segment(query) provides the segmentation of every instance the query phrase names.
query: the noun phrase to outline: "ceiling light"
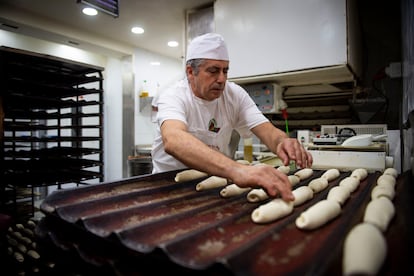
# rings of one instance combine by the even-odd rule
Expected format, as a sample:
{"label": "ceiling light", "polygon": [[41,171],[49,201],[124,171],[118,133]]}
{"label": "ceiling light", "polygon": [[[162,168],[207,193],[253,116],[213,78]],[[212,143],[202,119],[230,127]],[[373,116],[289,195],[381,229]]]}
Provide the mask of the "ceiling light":
{"label": "ceiling light", "polygon": [[136,34],[140,34],[144,33],[144,29],[140,27],[134,27],[131,29],[131,33],[132,32]]}
{"label": "ceiling light", "polygon": [[77,0],[77,3],[80,3],[96,9],[100,11],[111,15],[117,18],[119,15],[119,7],[118,0]]}
{"label": "ceiling light", "polygon": [[158,61],[153,61],[149,63],[151,64],[149,65],[155,66],[159,66],[161,63]]}
{"label": "ceiling light", "polygon": [[176,41],[170,41],[166,44],[170,47],[176,47],[180,44]]}
{"label": "ceiling light", "polygon": [[98,14],[96,13],[98,13],[96,9],[87,7],[88,8],[85,8],[81,11],[85,14],[90,16],[94,16]]}

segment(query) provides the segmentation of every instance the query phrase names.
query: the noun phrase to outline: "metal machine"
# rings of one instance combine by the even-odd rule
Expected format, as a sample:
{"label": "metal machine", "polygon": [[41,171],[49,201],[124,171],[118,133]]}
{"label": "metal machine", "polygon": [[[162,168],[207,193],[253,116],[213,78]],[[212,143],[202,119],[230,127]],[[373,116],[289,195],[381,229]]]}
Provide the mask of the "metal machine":
{"label": "metal machine", "polygon": [[[392,167],[393,163],[393,158],[388,155],[387,126],[382,124],[368,125],[360,124],[362,125],[321,125],[321,135],[318,137],[314,137],[310,143],[306,145],[313,157],[313,168],[318,169],[338,168],[343,171],[350,171],[357,168],[365,168],[370,171],[382,171],[388,167]],[[343,135],[345,129],[347,134]]]}

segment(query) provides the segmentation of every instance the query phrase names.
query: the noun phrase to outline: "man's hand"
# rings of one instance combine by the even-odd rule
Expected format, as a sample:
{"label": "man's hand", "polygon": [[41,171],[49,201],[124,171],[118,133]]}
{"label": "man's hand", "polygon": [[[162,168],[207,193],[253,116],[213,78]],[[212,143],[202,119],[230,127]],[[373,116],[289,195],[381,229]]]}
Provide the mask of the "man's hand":
{"label": "man's hand", "polygon": [[267,147],[281,159],[284,165],[288,165],[290,160],[296,161],[296,164],[302,168],[308,167],[312,167],[313,160],[311,155],[299,142],[296,138],[289,138],[286,133],[285,133],[271,124],[270,122],[266,122],[253,128],[252,131]]}
{"label": "man's hand", "polygon": [[234,169],[231,175],[236,175],[231,180],[239,186],[242,187],[263,188],[271,198],[280,195],[284,201],[293,201],[294,197],[292,193],[291,185],[286,175],[273,167],[274,166],[263,164],[254,165],[252,166],[248,165],[244,165],[238,164]]}
{"label": "man's hand", "polygon": [[293,138],[282,138],[278,144],[276,150],[277,155],[282,161],[284,165],[288,165],[290,160],[296,161],[296,165],[302,168],[311,167],[313,162],[312,155],[301,145],[297,139]]}

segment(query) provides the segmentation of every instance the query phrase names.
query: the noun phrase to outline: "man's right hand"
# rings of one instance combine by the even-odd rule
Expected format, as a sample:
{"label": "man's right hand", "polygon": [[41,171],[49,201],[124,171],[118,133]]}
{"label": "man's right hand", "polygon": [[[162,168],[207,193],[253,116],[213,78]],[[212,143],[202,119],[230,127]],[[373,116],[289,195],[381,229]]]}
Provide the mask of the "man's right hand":
{"label": "man's right hand", "polygon": [[231,181],[241,187],[263,188],[267,193],[271,197],[281,196],[283,200],[288,201],[294,201],[294,196],[292,193],[291,185],[286,175],[272,166],[265,164],[252,165],[254,166],[238,164],[233,168],[235,170],[230,174],[235,176],[231,180]]}

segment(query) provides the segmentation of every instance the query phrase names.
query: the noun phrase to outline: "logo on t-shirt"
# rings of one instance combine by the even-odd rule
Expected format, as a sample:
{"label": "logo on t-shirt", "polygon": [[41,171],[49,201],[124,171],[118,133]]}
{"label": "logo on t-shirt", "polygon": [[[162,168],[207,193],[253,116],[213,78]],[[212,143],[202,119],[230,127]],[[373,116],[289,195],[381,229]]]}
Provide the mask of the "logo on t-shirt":
{"label": "logo on t-shirt", "polygon": [[217,127],[217,123],[215,119],[213,117],[209,122],[209,128],[208,126],[209,131],[211,131],[217,133],[220,129],[221,128]]}

